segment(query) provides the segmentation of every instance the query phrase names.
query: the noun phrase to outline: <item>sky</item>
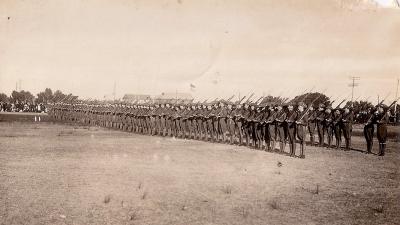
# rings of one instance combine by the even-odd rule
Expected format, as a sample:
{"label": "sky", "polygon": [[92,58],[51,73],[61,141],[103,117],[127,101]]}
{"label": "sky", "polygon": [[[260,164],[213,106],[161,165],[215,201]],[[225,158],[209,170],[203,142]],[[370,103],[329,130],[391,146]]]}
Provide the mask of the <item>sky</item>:
{"label": "sky", "polygon": [[88,98],[111,98],[115,83],[117,99],[126,94],[146,94],[155,95],[165,92],[188,92],[198,99],[228,98],[232,95],[243,96],[254,92],[256,96],[271,94],[292,97],[309,90],[321,91],[334,98],[347,98],[351,95],[350,76],[358,77],[355,98],[377,101],[377,96],[388,96],[388,101],[395,98],[397,81],[400,76],[400,11],[395,2],[390,0],[371,1],[367,0],[239,0],[235,1],[221,0],[74,0],[64,1],[58,0],[46,1],[0,0],[0,92],[10,94],[19,81],[23,90],[28,90],[35,94],[48,87]]}

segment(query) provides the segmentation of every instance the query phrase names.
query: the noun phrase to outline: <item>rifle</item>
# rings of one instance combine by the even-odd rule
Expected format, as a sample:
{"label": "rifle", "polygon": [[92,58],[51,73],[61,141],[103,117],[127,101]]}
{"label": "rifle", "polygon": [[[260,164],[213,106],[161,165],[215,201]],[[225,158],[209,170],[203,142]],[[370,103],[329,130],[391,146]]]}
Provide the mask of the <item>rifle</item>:
{"label": "rifle", "polygon": [[254,96],[254,93],[253,93],[247,98],[246,103],[249,102],[250,98]]}
{"label": "rifle", "polygon": [[[389,105],[385,111],[384,109],[384,115],[389,109],[390,111],[390,109],[400,98],[400,97],[398,98]],[[364,125],[368,125],[370,123],[369,120],[370,122],[374,114],[372,111],[371,115],[367,121],[368,122]]]}
{"label": "rifle", "polygon": [[235,95],[232,95],[229,99],[225,100],[228,102],[232,99],[233,99]]}
{"label": "rifle", "polygon": [[330,105],[333,105],[334,102],[338,100],[339,96],[337,97],[331,102],[330,101]]}
{"label": "rifle", "polygon": [[335,108],[335,110],[339,108],[341,104],[343,104],[346,100],[347,99],[343,99]]}
{"label": "rifle", "polygon": [[309,91],[307,90],[305,90],[302,94],[302,95],[307,94],[301,98],[298,102],[303,102],[308,96],[308,94],[309,96],[315,87],[314,85]]}
{"label": "rifle", "polygon": [[320,95],[314,99],[310,104],[307,109],[304,113],[300,118],[301,119],[295,120],[297,121],[302,120],[306,114],[307,114],[311,107],[314,102],[319,99],[322,95]]}
{"label": "rifle", "polygon": [[264,96],[261,96],[256,102],[255,100],[255,104],[259,105],[258,104],[260,103],[258,103],[262,98],[263,100]]}
{"label": "rifle", "polygon": [[243,101],[246,96],[243,96],[243,98],[239,100],[238,104],[239,104]]}
{"label": "rifle", "polygon": [[394,106],[394,104],[398,103],[397,102],[400,98],[400,97],[398,98],[389,105],[385,111],[386,112],[390,110],[390,108]]}
{"label": "rifle", "polygon": [[381,102],[379,102],[377,106],[382,104],[387,98],[389,96],[390,92],[389,92]]}

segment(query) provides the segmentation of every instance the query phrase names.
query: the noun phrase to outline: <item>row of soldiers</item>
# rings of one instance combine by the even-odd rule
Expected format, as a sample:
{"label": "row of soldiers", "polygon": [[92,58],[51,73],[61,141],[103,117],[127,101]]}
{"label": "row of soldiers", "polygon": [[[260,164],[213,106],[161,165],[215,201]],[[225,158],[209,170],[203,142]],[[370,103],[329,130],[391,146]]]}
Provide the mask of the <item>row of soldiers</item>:
{"label": "row of soldiers", "polygon": [[[49,113],[57,120],[71,121],[96,126],[118,129],[131,132],[152,135],[169,136],[178,138],[193,139],[242,145],[246,145],[253,148],[274,151],[278,142],[279,152],[285,153],[286,144],[289,144],[289,155],[293,157],[305,158],[306,133],[309,133],[311,145],[317,145],[329,148],[341,148],[342,135],[345,141],[345,150],[349,150],[351,146],[351,137],[353,118],[353,111],[348,107],[343,108],[321,105],[315,111],[312,105],[308,106],[301,102],[296,104],[280,104],[270,105],[245,102],[245,103],[226,101],[216,101],[212,103],[182,104],[163,103],[159,104],[139,104],[127,105],[123,104],[113,105],[94,105],[57,103],[51,106]],[[297,143],[301,148],[297,155],[296,148]],[[316,131],[318,135],[318,143],[315,142]],[[337,143],[331,145],[334,137]]]}

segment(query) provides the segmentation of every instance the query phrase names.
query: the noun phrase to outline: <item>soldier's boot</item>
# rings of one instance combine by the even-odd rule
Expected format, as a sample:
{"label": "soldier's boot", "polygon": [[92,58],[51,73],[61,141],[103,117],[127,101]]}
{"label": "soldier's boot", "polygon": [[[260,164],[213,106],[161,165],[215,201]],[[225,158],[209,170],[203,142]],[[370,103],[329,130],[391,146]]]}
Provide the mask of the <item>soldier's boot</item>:
{"label": "soldier's boot", "polygon": [[279,142],[279,149],[282,154],[284,151],[284,143],[283,142]]}
{"label": "soldier's boot", "polygon": [[378,156],[384,156],[385,154],[385,145],[387,145],[383,143],[379,143],[379,151]]}
{"label": "soldier's boot", "polygon": [[296,142],[294,142],[293,145],[293,157],[297,156],[296,155],[296,151],[297,145],[296,147]]}
{"label": "soldier's boot", "polygon": [[299,158],[300,158],[304,159],[305,157],[304,153],[305,147],[306,146],[302,143],[301,145],[300,143],[300,153]]}
{"label": "soldier's boot", "polygon": [[367,154],[371,154],[372,150],[372,148],[373,144],[371,142],[367,142]]}
{"label": "soldier's boot", "polygon": [[336,147],[335,145],[336,149],[340,149],[340,140],[338,139],[336,139]]}
{"label": "soldier's boot", "polygon": [[333,139],[328,137],[328,144],[327,148],[331,148],[332,140]]}

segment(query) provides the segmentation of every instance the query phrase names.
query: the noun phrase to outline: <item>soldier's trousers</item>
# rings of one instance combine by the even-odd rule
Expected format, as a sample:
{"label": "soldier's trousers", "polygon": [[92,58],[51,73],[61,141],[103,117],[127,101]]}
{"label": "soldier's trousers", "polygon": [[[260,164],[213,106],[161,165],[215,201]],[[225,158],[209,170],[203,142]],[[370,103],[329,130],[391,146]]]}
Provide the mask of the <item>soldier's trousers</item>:
{"label": "soldier's trousers", "polygon": [[300,158],[304,158],[305,154],[305,150],[306,146],[305,138],[306,126],[301,124],[297,124],[296,127],[296,131],[297,137],[300,143],[300,152],[299,156]]}
{"label": "soldier's trousers", "polygon": [[314,122],[309,122],[308,125],[308,130],[310,137],[310,141],[311,145],[315,145],[315,129],[316,123]]}
{"label": "soldier's trousers", "polygon": [[218,118],[214,118],[213,120],[213,124],[214,132],[213,140],[219,142],[220,132],[220,130]]}
{"label": "soldier's trousers", "polygon": [[227,118],[222,117],[220,118],[219,119],[219,123],[220,133],[222,137],[222,141],[225,142],[226,140],[226,136],[228,132],[227,122]]}
{"label": "soldier's trousers", "polygon": [[347,122],[345,123],[343,123],[341,127],[342,127],[342,130],[343,136],[345,140],[346,150],[349,150],[351,147],[351,140],[352,124]]}
{"label": "soldier's trousers", "polygon": [[161,117],[160,120],[160,135],[165,136],[167,135],[166,125],[166,121],[165,117]]}
{"label": "soldier's trousers", "polygon": [[179,132],[178,127],[179,123],[179,119],[173,119],[172,122],[172,133],[173,137],[177,138],[179,133],[178,130]]}
{"label": "soldier's trousers", "polygon": [[290,150],[290,155],[293,156],[295,155],[296,145],[296,124],[294,123],[288,123],[287,126],[288,139]]}
{"label": "soldier's trousers", "polygon": [[246,141],[246,145],[249,146],[250,146],[250,144],[252,137],[252,126],[249,122],[245,122],[244,124],[243,122],[243,128],[244,134]]}
{"label": "soldier's trousers", "polygon": [[235,125],[236,127],[235,121],[231,118],[227,118],[227,126],[230,139],[230,144],[234,144],[235,140]]}
{"label": "soldier's trousers", "polygon": [[278,138],[280,143],[280,151],[283,152],[284,150],[284,148],[286,144],[285,129],[288,129],[285,127],[286,123],[282,123],[278,122],[277,127]]}
{"label": "soldier's trousers", "polygon": [[194,119],[188,119],[187,122],[187,128],[188,138],[192,139],[194,136],[194,132],[196,124],[195,123],[193,120]]}
{"label": "soldier's trousers", "polygon": [[200,140],[202,139],[204,132],[204,124],[203,119],[199,118],[196,119],[197,123],[197,136],[196,138]]}
{"label": "soldier's trousers", "polygon": [[205,119],[201,119],[201,125],[202,123],[201,130],[201,134],[200,139],[207,140],[208,131],[207,126],[207,120]]}
{"label": "soldier's trousers", "polygon": [[263,137],[264,133],[263,129],[264,129],[263,125],[258,122],[254,122],[253,124],[254,130],[254,141],[255,147],[261,149],[263,144]]}
{"label": "soldier's trousers", "polygon": [[324,134],[325,129],[324,131],[324,126],[322,121],[317,121],[317,129],[319,140],[319,146],[322,146],[320,147],[324,146],[324,135],[325,133]]}
{"label": "soldier's trousers", "polygon": [[269,141],[268,145],[270,150],[274,150],[275,149],[275,145],[277,138],[277,129],[275,123],[268,123],[267,126],[268,134],[268,138],[267,140]]}
{"label": "soldier's trousers", "polygon": [[341,144],[341,129],[340,124],[336,124],[332,126],[334,127],[333,128],[336,142],[336,148],[340,148]]}
{"label": "soldier's trousers", "polygon": [[367,144],[367,153],[371,153],[372,151],[373,142],[374,130],[374,125],[366,125],[364,128],[364,136],[366,140]]}
{"label": "soldier's trousers", "polygon": [[328,125],[324,125],[324,131],[326,132],[327,136],[327,142],[328,148],[330,148],[332,143],[333,133],[334,128],[332,124],[331,126],[330,124]]}
{"label": "soldier's trousers", "polygon": [[215,137],[214,130],[214,125],[213,120],[214,119],[210,118],[208,119],[207,120],[207,127],[208,133],[210,137],[209,140],[214,141],[214,135]]}
{"label": "soldier's trousers", "polygon": [[236,120],[236,122],[235,133],[237,134],[239,141],[239,145],[243,145],[243,122],[240,120]]}
{"label": "soldier's trousers", "polygon": [[385,150],[387,138],[387,126],[386,124],[382,124],[378,123],[377,126],[377,137],[379,144],[379,151],[378,155],[380,156],[384,156],[385,154]]}

